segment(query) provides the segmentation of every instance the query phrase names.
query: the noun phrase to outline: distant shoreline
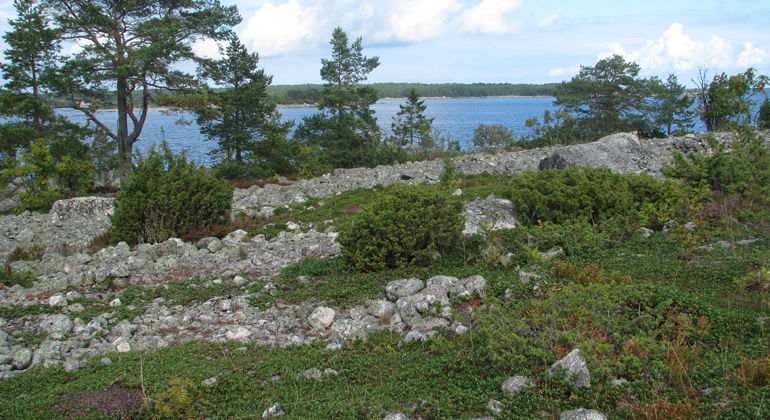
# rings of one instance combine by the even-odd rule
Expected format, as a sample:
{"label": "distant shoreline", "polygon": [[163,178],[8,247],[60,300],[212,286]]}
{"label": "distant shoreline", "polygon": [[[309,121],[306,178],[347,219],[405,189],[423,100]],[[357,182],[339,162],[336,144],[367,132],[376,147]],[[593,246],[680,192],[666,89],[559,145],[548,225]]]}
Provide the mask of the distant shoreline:
{"label": "distant shoreline", "polygon": [[[420,100],[432,100],[455,99],[466,99],[503,98],[547,98],[554,97],[551,95],[495,95],[493,96],[432,96],[420,97]],[[163,106],[153,106],[149,107],[149,111],[173,112],[188,111],[185,109]],[[281,108],[304,108],[317,107],[318,104],[304,103],[298,104],[276,104],[276,107]],[[95,110],[98,112],[116,112],[118,108],[100,108]],[[407,97],[384,97],[377,100],[405,100]],[[55,109],[75,109],[74,107],[68,106],[56,106]]]}

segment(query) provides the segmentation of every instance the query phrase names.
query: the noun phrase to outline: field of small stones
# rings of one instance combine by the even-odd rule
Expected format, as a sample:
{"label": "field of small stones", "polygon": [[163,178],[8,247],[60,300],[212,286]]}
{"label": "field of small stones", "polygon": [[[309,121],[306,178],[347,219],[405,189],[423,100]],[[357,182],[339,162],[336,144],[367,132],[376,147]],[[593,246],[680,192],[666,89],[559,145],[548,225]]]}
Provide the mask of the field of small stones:
{"label": "field of small stones", "polygon": [[[770,412],[767,290],[737,290],[732,279],[768,262],[770,235],[767,220],[726,227],[710,225],[701,220],[673,220],[661,229],[642,229],[630,234],[628,241],[583,254],[557,246],[533,250],[525,257],[505,243],[519,226],[509,200],[498,198],[510,174],[572,164],[607,166],[620,173],[658,173],[674,150],[710,153],[708,143],[694,135],[642,143],[635,135],[619,134],[589,144],[519,152],[475,153],[452,160],[460,180],[456,192],[465,201],[467,255],[457,258],[439,258],[426,266],[372,273],[355,273],[344,267],[333,217],[320,221],[303,216],[328,203],[395,182],[436,184],[445,166],[437,160],[366,169],[339,170],[319,178],[235,190],[232,214],[274,220],[271,234],[255,234],[242,230],[189,242],[176,238],[153,244],[88,247],[109,228],[113,198],[87,197],[58,201],[49,214],[26,213],[0,217],[0,255],[9,278],[28,273],[26,278],[0,290],[0,418],[380,418],[391,419],[444,418],[765,418]],[[631,281],[576,284],[553,271],[564,261],[579,267],[594,265],[621,272]],[[582,307],[611,313],[605,319]]]}

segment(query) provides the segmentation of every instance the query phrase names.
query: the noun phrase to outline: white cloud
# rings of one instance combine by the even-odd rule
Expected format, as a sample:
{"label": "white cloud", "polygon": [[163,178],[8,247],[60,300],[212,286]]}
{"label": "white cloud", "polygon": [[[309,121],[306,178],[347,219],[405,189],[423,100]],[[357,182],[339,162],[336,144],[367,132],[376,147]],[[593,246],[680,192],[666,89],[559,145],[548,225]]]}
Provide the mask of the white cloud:
{"label": "white cloud", "polygon": [[548,73],[550,77],[560,77],[576,75],[580,70],[580,65],[570,67],[563,67],[550,69]]}
{"label": "white cloud", "polygon": [[239,35],[243,43],[264,56],[272,56],[290,52],[313,50],[324,44],[335,27],[340,26],[353,38],[361,34],[368,43],[420,42],[438,38],[447,32],[463,7],[457,0],[393,0],[386,2],[375,0],[271,0],[264,3],[248,17],[246,26]]}
{"label": "white cloud", "polygon": [[628,51],[618,43],[611,43],[607,45],[607,51],[599,54],[598,58],[603,59],[615,54],[622,55],[625,59],[638,63],[645,72],[656,73],[673,70],[678,71],[691,71],[700,66],[719,68],[732,68],[737,63],[740,68],[761,63],[768,58],[768,52],[754,46],[749,42],[744,43],[744,51],[736,58],[732,44],[724,39],[716,36],[707,41],[697,40],[685,33],[684,26],[679,23],[674,23],[666,29],[657,41],[648,40],[639,49]]}
{"label": "white cloud", "polygon": [[192,49],[195,54],[201,57],[207,58],[218,59],[222,57],[222,54],[219,47],[218,43],[212,39],[207,39],[203,40],[199,40],[192,45]]}
{"label": "white cloud", "polygon": [[740,66],[747,67],[755,66],[763,63],[770,58],[770,53],[766,50],[756,47],[755,48],[751,42],[744,42],[744,50],[740,54],[738,59],[738,63]]}
{"label": "white cloud", "polygon": [[245,28],[239,35],[240,39],[246,46],[264,56],[276,55],[293,50],[312,40],[314,36],[317,22],[317,9],[312,6],[304,6],[297,0],[290,0],[287,2],[276,5],[271,2],[267,2],[250,17]]}
{"label": "white cloud", "polygon": [[479,4],[463,13],[461,18],[462,22],[462,29],[468,33],[479,34],[508,34],[518,29],[518,24],[507,23],[504,16],[519,9],[521,5],[521,0],[482,0]]}
{"label": "white cloud", "polygon": [[546,18],[539,22],[538,26],[545,28],[550,28],[554,26],[557,21],[561,16],[561,14],[557,12],[558,13],[553,13],[546,17]]}
{"label": "white cloud", "polygon": [[448,21],[453,13],[461,9],[461,5],[453,0],[441,1],[429,0],[396,1],[389,14],[389,28],[377,38],[384,40],[390,40],[411,42],[435,39],[444,33]]}

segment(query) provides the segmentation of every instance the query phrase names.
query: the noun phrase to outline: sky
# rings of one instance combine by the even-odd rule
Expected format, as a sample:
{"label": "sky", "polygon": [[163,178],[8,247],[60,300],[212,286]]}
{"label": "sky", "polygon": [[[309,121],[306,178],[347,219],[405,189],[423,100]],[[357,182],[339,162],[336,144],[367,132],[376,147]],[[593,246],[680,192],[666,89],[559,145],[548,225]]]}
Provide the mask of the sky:
{"label": "sky", "polygon": [[[334,27],[342,27],[352,39],[362,36],[365,56],[379,56],[381,65],[370,74],[368,82],[475,83],[543,83],[567,80],[577,74],[581,66],[591,66],[601,59],[616,53],[638,63],[644,76],[676,74],[681,82],[692,88],[699,69],[735,74],[754,66],[760,74],[770,74],[770,0],[379,0],[221,0],[222,4],[237,5],[244,21],[234,29],[248,49],[260,54],[260,64],[277,84],[322,83],[319,73],[322,58],[330,57],[329,40]],[[7,20],[15,15],[10,0],[0,0],[0,31],[8,30]],[[218,48],[212,40],[195,44],[195,51],[204,56],[216,56]]]}

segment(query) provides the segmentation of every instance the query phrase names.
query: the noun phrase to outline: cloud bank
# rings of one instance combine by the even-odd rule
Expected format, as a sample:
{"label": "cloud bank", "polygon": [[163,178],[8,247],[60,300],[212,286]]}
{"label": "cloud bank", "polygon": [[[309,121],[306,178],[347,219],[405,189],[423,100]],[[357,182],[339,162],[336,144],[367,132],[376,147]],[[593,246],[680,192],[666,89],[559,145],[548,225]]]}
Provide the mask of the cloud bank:
{"label": "cloud bank", "polygon": [[722,38],[714,36],[707,40],[694,39],[686,33],[683,25],[679,23],[672,23],[663,33],[658,40],[647,40],[642,47],[634,50],[628,50],[618,43],[611,43],[607,45],[607,50],[598,56],[599,60],[617,53],[628,60],[636,61],[646,72],[675,71],[689,71],[699,67],[732,69],[739,67],[743,68],[760,65],[766,63],[770,60],[770,55],[767,50],[755,46],[749,42],[744,42],[742,50],[736,56],[736,49],[734,45]]}

